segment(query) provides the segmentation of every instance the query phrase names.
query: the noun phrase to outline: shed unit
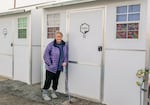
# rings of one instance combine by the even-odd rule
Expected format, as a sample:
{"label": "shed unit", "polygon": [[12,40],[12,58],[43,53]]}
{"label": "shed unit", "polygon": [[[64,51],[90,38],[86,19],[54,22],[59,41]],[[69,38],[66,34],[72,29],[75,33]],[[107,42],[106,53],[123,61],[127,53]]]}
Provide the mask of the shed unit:
{"label": "shed unit", "polygon": [[40,53],[41,45],[40,39],[41,31],[41,26],[40,9],[39,11],[35,10],[15,9],[14,10],[10,10],[6,12],[0,13],[0,75],[7,77],[14,80],[18,80],[29,84],[38,83],[40,82],[41,70],[40,59],[41,51]]}
{"label": "shed unit", "polygon": [[[42,44],[41,42],[42,56],[48,43],[54,40],[54,35],[56,31],[61,31],[64,35],[64,40],[68,42],[69,48],[69,63],[68,67],[69,71],[69,90],[72,95],[96,101],[110,105],[140,105],[140,90],[136,83],[137,80],[136,73],[139,69],[144,68],[149,68],[149,49],[150,23],[149,19],[150,15],[149,11],[150,5],[150,1],[146,0],[93,0],[86,2],[86,0],[74,0],[58,4],[44,5],[36,8],[42,8],[43,13],[42,26]],[[65,93],[65,73],[62,73],[60,79],[59,84],[59,91]],[[42,87],[45,79],[45,68],[43,60],[42,62],[43,66],[42,81]],[[147,93],[142,94],[142,103],[146,104]]]}

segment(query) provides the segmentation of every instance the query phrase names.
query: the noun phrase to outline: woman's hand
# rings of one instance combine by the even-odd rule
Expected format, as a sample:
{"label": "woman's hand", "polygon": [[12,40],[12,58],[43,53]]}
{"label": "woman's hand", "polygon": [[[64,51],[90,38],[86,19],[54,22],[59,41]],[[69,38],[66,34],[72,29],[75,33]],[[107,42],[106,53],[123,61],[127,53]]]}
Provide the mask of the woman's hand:
{"label": "woman's hand", "polygon": [[65,67],[66,67],[67,63],[65,62],[63,62],[62,66]]}

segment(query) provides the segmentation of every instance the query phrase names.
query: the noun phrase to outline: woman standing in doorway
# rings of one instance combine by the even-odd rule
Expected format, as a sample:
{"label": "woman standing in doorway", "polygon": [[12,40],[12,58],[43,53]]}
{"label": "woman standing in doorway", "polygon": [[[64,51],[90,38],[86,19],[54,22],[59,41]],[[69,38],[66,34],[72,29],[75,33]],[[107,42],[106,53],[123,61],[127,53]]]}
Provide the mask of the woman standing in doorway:
{"label": "woman standing in doorway", "polygon": [[[61,32],[57,32],[55,35],[55,40],[47,45],[47,47],[44,54],[44,59],[46,67],[46,78],[44,86],[42,90],[42,95],[43,99],[49,101],[47,100],[51,100],[52,97],[53,98],[57,98],[56,92],[58,84],[59,78],[61,71],[63,71],[63,66],[64,68],[67,64],[68,60],[67,51],[67,46],[65,41],[64,43],[63,39],[62,41],[63,35]],[[51,82],[53,83],[52,86],[51,98],[50,99],[49,95],[48,94],[48,89],[50,88]]]}

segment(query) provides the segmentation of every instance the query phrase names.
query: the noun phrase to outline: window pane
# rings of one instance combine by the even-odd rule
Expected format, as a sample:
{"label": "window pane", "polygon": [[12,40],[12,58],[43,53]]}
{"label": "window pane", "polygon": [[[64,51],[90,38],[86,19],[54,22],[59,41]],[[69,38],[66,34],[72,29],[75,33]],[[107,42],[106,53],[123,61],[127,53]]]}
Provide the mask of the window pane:
{"label": "window pane", "polygon": [[129,14],[128,19],[128,21],[139,21],[140,19],[140,14],[138,13],[136,14]]}
{"label": "window pane", "polygon": [[26,28],[27,26],[27,18],[25,17],[23,18],[18,18],[18,28]]}
{"label": "window pane", "polygon": [[127,38],[126,35],[127,37],[126,33],[127,35],[126,31],[120,31],[118,32],[117,33],[116,38],[119,39],[126,39]]}
{"label": "window pane", "polygon": [[117,24],[117,31],[126,31],[127,29],[127,24]]}
{"label": "window pane", "polygon": [[117,15],[117,19],[115,20],[120,21],[126,21],[127,19],[127,15]]}
{"label": "window pane", "polygon": [[27,36],[27,30],[25,29],[18,29],[18,38],[26,38]]}
{"label": "window pane", "polygon": [[128,38],[133,39],[138,39],[138,31],[129,31],[128,34]]}
{"label": "window pane", "polygon": [[48,32],[47,37],[48,38],[54,38],[55,34],[55,33],[59,31],[59,27],[48,27],[47,30],[47,34]]}
{"label": "window pane", "polygon": [[54,27],[58,27],[60,23],[60,14],[51,14],[47,15],[47,25],[50,26]]}
{"label": "window pane", "polygon": [[54,38],[55,33],[59,31],[60,23],[60,14],[58,13],[54,14],[48,14],[47,17],[47,38]]}
{"label": "window pane", "polygon": [[50,38],[54,38],[55,34],[56,33],[48,33],[48,36],[46,37]]}
{"label": "window pane", "polygon": [[140,12],[140,5],[130,5],[129,8],[129,12]]}
{"label": "window pane", "polygon": [[120,6],[122,7],[117,7],[117,13],[127,13],[127,6]]}
{"label": "window pane", "polygon": [[139,29],[139,24],[137,23],[132,23],[128,24],[128,30],[133,31],[138,31]]}
{"label": "window pane", "polygon": [[27,36],[27,28],[26,30],[27,26],[27,17],[22,17],[24,18],[18,18],[18,38],[26,38]]}

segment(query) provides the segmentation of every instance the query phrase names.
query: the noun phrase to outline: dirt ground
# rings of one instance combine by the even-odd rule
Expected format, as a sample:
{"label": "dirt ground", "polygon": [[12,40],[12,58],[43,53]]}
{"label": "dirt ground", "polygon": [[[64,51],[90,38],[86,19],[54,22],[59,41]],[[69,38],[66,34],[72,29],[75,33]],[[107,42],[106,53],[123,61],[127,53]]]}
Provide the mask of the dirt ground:
{"label": "dirt ground", "polygon": [[[68,99],[67,95],[58,93],[57,94],[59,98],[58,99],[54,99],[50,101],[43,101],[41,97],[40,84],[32,85],[28,85],[24,83],[18,81],[8,80],[0,80],[0,105],[63,105],[61,104],[67,101],[65,100],[69,100]],[[101,105],[98,103],[94,103],[86,100],[78,99],[77,100],[77,101],[69,105]]]}

